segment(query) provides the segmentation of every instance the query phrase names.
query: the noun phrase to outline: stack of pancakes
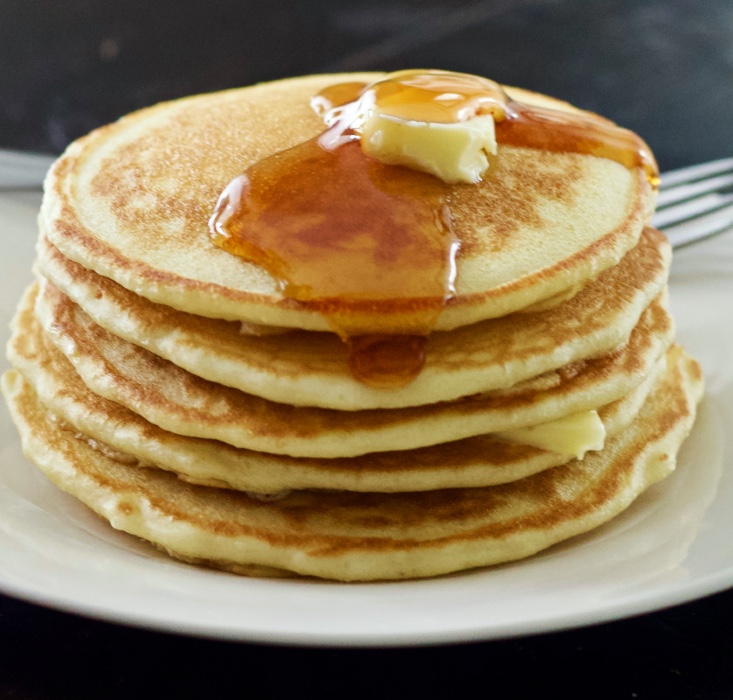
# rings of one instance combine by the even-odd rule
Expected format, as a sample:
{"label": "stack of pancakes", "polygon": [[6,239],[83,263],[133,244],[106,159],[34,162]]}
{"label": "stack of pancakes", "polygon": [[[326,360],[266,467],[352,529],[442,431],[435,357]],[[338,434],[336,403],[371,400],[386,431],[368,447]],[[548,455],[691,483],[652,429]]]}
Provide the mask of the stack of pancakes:
{"label": "stack of pancakes", "polygon": [[[250,164],[314,136],[323,128],[308,100],[328,83],[373,79],[374,75],[309,77],[176,101],[137,112],[72,144],[49,174],[41,216],[35,284],[26,292],[14,321],[4,390],[27,454],[51,480],[119,528],[148,540],[180,559],[254,575],[300,574],[343,580],[372,580],[430,576],[524,557],[597,526],[626,508],[638,494],[673,470],[678,449],[691,427],[703,384],[699,366],[676,345],[665,292],[671,249],[662,235],[647,226],[655,196],[643,170],[589,155],[501,146],[491,176],[478,185],[459,187],[451,205],[462,235],[455,291],[427,342],[424,368],[412,382],[389,390],[360,383],[349,370],[347,346],[330,330],[327,316],[284,296],[268,272],[211,245],[206,224],[223,186]],[[566,431],[584,431],[596,412],[605,427],[606,439],[571,455],[543,448]],[[353,312],[396,318],[411,307],[382,300]],[[514,89],[514,98],[568,111],[569,105]]]}

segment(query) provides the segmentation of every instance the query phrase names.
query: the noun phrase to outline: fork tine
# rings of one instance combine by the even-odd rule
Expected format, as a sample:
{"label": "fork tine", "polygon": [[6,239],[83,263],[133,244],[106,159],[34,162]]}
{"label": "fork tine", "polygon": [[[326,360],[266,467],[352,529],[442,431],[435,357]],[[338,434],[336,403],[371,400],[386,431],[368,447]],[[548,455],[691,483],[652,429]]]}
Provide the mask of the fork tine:
{"label": "fork tine", "polygon": [[687,184],[680,184],[660,192],[657,201],[657,207],[662,208],[671,204],[689,199],[704,194],[727,188],[733,186],[733,173],[729,173]]}
{"label": "fork tine", "polygon": [[731,170],[733,170],[733,158],[726,158],[718,160],[686,167],[663,173],[660,186],[660,192],[670,188],[679,184],[688,183],[702,178],[707,177]]}
{"label": "fork tine", "polygon": [[652,225],[657,228],[662,228],[682,222],[693,217],[711,212],[733,202],[733,193],[724,194],[716,193],[711,193],[679,204],[668,206],[660,211],[656,212],[652,220]]}
{"label": "fork tine", "polygon": [[675,249],[705,238],[722,233],[733,228],[733,203],[710,214],[700,216],[675,226],[669,226],[663,230]]}

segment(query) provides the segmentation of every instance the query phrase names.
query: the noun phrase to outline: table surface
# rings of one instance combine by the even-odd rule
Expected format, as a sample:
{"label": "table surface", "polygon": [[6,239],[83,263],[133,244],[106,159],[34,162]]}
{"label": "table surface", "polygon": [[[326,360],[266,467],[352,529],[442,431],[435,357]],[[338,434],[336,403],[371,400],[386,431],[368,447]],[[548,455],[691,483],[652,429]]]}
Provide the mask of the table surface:
{"label": "table surface", "polygon": [[[42,2],[38,0],[4,0],[0,5],[0,147],[57,153],[72,139],[135,108],[183,95],[304,73],[427,66],[483,74],[500,81],[551,94],[600,113],[642,134],[655,152],[663,170],[733,154],[733,2],[726,0],[501,0],[454,2],[436,0],[310,1],[210,0],[205,3],[165,0]],[[487,691],[512,688],[514,698],[559,690],[567,697],[622,698],[732,698],[733,690],[733,592],[728,591],[685,605],[636,618],[576,630],[503,641],[414,649],[304,649],[210,641],[129,628],[83,618],[0,596],[0,697],[32,699],[99,697],[218,697],[233,691],[277,696],[311,687],[322,694],[450,692],[452,696],[476,686]]]}

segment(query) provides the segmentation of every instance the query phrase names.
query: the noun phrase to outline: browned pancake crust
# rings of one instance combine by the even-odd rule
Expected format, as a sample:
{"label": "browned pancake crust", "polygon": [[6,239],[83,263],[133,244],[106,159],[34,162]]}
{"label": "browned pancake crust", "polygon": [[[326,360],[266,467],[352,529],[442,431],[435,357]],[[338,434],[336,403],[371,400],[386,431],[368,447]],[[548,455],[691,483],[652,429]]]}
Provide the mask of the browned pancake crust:
{"label": "browned pancake crust", "polygon": [[[503,441],[490,434],[420,449],[375,453],[353,458],[314,459],[273,455],[237,448],[215,441],[176,435],[162,429],[121,405],[98,396],[86,387],[66,358],[52,344],[44,343],[34,348],[34,354],[14,355],[15,365],[39,396],[42,403],[74,432],[83,433],[98,442],[108,442],[116,451],[130,451],[140,466],[156,465],[174,472],[190,482],[256,492],[275,493],[290,489],[319,488],[384,492],[413,491],[446,488],[483,486],[512,481],[569,461],[571,457],[524,445]],[[615,434],[634,419],[650,387],[659,381],[647,382],[640,396],[625,397],[600,409],[599,414],[609,436]]]}
{"label": "browned pancake crust", "polygon": [[[118,402],[164,428],[181,434],[218,439],[240,447],[296,456],[347,457],[374,451],[409,449],[551,420],[563,415],[596,408],[622,397],[643,380],[673,339],[673,323],[661,299],[656,301],[645,311],[626,345],[603,356],[570,365],[502,391],[491,392],[433,405],[391,410],[339,411],[275,403],[205,381],[140,348],[117,338],[95,324],[71,300],[48,287],[49,316],[45,324],[50,338],[72,362],[93,391]],[[32,316],[32,295],[22,303],[9,349],[11,356],[34,354],[33,346],[42,341],[42,332]],[[555,414],[545,415],[552,404]]]}
{"label": "browned pancake crust", "polygon": [[[648,227],[637,246],[617,265],[603,273],[570,300],[548,311],[504,317],[429,336],[425,352],[427,361],[419,376],[408,387],[387,391],[372,390],[359,384],[349,373],[347,348],[334,334],[296,331],[283,335],[253,337],[241,334],[240,324],[188,314],[148,301],[65,257],[45,239],[40,240],[38,262],[41,272],[85,310],[99,325],[130,342],[138,344],[201,377],[275,401],[340,409],[394,408],[452,400],[463,395],[502,388],[576,360],[606,352],[625,342],[644,308],[661,289],[666,280],[671,251],[665,236]],[[98,309],[88,299],[95,293],[107,302]]]}
{"label": "browned pancake crust", "polygon": [[[50,421],[30,390],[24,390],[6,375],[4,388],[24,440],[24,449],[55,482],[86,501],[117,526],[148,537],[184,557],[289,569],[302,574],[357,580],[428,576],[522,557],[603,523],[629,505],[639,492],[673,470],[678,447],[691,428],[702,387],[701,369],[693,360],[680,354],[662,387],[649,399],[639,419],[601,452],[511,484],[477,489],[456,489],[408,494],[358,494],[342,492],[295,492],[282,500],[263,503],[236,492],[184,484],[166,472],[127,467],[108,458]],[[172,534],[177,525],[196,536],[179,538]],[[167,524],[161,531],[155,526],[159,521]]]}

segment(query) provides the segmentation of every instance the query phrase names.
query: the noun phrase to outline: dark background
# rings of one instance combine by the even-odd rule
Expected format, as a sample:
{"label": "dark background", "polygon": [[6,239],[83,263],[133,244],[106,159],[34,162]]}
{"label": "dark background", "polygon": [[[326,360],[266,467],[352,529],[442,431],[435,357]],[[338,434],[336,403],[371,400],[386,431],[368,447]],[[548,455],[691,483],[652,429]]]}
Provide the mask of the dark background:
{"label": "dark background", "polygon": [[733,125],[733,2],[729,0],[487,0],[481,1],[407,0],[204,0],[0,0],[0,146],[60,153],[70,140],[131,110],[166,99],[292,75],[325,71],[433,67],[476,73],[559,97],[607,116],[646,137],[664,169],[728,154]]}
{"label": "dark background", "polygon": [[[311,0],[159,0],[77,1],[0,0],[0,147],[59,153],[70,140],[127,112],[165,99],[291,75],[323,71],[433,67],[483,74],[500,81],[548,93],[599,112],[642,134],[656,153],[663,170],[733,154],[733,0],[496,0],[489,2]],[[505,641],[423,649],[345,650],[282,648],[191,639],[86,620],[0,596],[0,698],[221,698],[226,696],[281,697],[313,692],[328,697],[466,696],[616,698],[733,698],[733,591],[635,619],[585,629]]]}

